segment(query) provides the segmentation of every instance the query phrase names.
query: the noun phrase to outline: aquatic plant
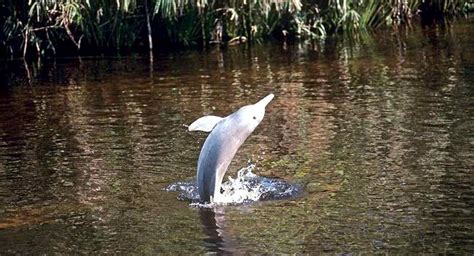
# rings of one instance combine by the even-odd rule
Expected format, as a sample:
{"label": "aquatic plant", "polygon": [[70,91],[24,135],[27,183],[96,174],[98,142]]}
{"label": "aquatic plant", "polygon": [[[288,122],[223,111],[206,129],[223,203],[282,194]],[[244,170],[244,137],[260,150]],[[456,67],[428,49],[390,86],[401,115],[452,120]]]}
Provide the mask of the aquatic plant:
{"label": "aquatic plant", "polygon": [[431,12],[437,15],[457,15],[465,12],[472,8],[468,0],[391,0],[387,1],[365,0],[195,0],[93,0],[7,0],[0,3],[0,56],[55,55],[66,55],[88,53],[118,52],[131,49],[148,49],[153,52],[153,42],[160,47],[193,46],[201,46],[205,47],[209,44],[220,44],[237,43],[248,40],[257,41],[270,37],[275,37],[285,40],[299,37],[312,39],[323,38],[332,33],[341,33],[352,35],[364,30],[408,22],[413,14],[419,9],[425,14]]}

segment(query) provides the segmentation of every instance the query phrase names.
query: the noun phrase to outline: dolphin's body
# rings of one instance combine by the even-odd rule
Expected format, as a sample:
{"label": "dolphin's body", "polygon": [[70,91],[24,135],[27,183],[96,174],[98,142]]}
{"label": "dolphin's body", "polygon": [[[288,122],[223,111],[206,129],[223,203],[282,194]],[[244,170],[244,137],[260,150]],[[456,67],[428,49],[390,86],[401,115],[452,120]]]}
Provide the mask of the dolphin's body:
{"label": "dolphin's body", "polygon": [[194,131],[198,130],[203,131],[210,132],[203,146],[198,160],[197,175],[197,184],[201,201],[206,202],[212,202],[220,192],[221,183],[229,165],[237,151],[246,139],[254,130],[263,119],[266,105],[273,99],[274,95],[270,94],[255,104],[244,106],[232,114],[224,118],[213,116],[205,116],[198,119],[189,126],[189,131]]}

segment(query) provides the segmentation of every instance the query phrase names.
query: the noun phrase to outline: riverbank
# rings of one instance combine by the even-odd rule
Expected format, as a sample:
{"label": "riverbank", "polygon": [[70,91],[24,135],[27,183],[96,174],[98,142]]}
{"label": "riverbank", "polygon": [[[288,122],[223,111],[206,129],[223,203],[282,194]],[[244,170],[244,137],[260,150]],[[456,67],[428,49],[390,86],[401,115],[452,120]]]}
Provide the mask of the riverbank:
{"label": "riverbank", "polygon": [[468,0],[443,0],[423,1],[419,0],[401,1],[362,1],[338,0],[334,1],[296,0],[291,1],[271,0],[233,1],[226,3],[219,1],[165,1],[157,0],[137,1],[121,0],[108,2],[102,1],[62,1],[58,0],[46,1],[13,1],[9,0],[0,5],[0,58],[51,56],[64,56],[129,54],[133,52],[150,53],[179,48],[204,48],[214,45],[225,46],[232,44],[260,42],[272,39],[283,41],[304,40],[309,39],[320,40],[334,34],[356,35],[362,31],[378,29],[412,23],[416,18],[426,25],[447,17],[462,15],[473,9]]}

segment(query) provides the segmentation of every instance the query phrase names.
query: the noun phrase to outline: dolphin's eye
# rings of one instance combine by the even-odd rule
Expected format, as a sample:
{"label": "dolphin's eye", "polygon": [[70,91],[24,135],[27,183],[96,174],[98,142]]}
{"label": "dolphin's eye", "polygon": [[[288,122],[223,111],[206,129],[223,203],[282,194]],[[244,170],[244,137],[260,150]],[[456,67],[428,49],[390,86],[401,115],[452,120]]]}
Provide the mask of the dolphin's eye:
{"label": "dolphin's eye", "polygon": [[256,120],[256,116],[253,116],[253,119]]}

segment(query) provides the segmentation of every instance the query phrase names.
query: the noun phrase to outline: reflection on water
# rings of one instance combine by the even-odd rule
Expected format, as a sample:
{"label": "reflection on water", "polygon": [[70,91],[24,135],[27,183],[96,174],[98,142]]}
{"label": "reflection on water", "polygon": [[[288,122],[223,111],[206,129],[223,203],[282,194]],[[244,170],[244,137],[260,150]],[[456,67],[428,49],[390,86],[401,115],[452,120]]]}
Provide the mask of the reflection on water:
{"label": "reflection on water", "polygon": [[203,239],[204,243],[209,252],[221,254],[223,253],[230,254],[239,252],[237,249],[238,245],[237,241],[228,233],[225,221],[225,212],[224,208],[199,208],[199,215],[202,225],[204,234],[208,237]]}
{"label": "reflection on water", "polygon": [[[10,254],[95,254],[99,253],[132,254],[228,252],[249,253],[307,253],[322,252],[345,253],[445,253],[470,254],[474,251],[473,200],[474,119],[473,114],[474,55],[472,51],[474,27],[471,22],[460,22],[442,27],[403,29],[354,42],[288,45],[286,49],[279,45],[241,46],[224,50],[214,49],[202,52],[187,52],[158,56],[152,72],[144,58],[96,59],[92,58],[45,60],[39,65],[13,61],[0,62],[0,251]],[[304,184],[304,193],[296,198],[214,210],[196,210],[164,190],[170,183],[195,178],[196,161],[206,134],[188,133],[184,125],[206,114],[222,115],[232,112],[247,102],[253,102],[271,92],[276,95],[262,123],[243,145],[230,167],[232,176],[250,160],[257,165],[255,174]]]}

